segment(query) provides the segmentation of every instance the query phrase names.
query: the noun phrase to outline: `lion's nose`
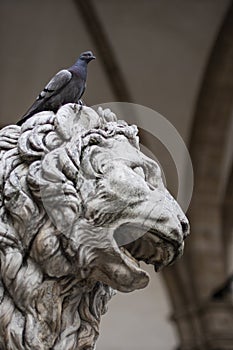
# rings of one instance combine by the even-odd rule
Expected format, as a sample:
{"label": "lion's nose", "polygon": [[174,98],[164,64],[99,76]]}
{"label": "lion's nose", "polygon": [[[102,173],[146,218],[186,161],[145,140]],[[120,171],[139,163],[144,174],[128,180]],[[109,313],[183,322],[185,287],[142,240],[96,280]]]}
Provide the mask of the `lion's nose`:
{"label": "lion's nose", "polygon": [[179,222],[181,222],[181,225],[183,233],[184,238],[186,238],[189,234],[190,230],[189,221],[188,223],[187,219],[183,219]]}

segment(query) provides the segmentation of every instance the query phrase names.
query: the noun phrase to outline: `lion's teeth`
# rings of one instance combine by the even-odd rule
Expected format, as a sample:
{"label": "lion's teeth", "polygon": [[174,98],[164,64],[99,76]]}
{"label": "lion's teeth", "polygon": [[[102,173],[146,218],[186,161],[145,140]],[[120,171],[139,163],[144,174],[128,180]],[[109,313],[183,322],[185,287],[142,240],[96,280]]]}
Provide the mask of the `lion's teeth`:
{"label": "lion's teeth", "polygon": [[138,261],[130,254],[128,250],[123,247],[120,247],[120,250],[132,261],[137,264],[138,267],[140,267],[140,265]]}

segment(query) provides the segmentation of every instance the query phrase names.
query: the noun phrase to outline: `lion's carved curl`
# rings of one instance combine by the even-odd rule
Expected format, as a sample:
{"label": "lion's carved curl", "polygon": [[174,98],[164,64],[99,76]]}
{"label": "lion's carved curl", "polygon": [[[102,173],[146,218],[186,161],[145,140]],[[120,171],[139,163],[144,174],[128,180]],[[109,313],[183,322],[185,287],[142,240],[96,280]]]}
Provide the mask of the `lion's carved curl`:
{"label": "lion's carved curl", "polygon": [[52,112],[42,112],[32,117],[20,127],[13,124],[0,131],[0,184],[1,188],[0,209],[0,349],[31,349],[67,349],[94,349],[101,315],[106,311],[106,305],[113,293],[113,289],[128,292],[147,286],[149,277],[139,266],[140,259],[154,265],[157,270],[170,263],[182,253],[184,236],[188,233],[188,222],[178,205],[165,188],[163,184],[159,166],[140,152],[136,126],[129,126],[125,121],[118,121],[112,111],[99,109],[98,113],[90,108],[71,104],[63,106],[56,114]]}

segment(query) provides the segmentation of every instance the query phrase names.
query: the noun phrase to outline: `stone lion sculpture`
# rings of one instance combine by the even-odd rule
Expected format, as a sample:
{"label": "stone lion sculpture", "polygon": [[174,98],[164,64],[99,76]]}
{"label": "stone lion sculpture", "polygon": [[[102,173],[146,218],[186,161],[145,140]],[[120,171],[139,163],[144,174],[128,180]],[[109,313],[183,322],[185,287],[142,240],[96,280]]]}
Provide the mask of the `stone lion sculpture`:
{"label": "stone lion sculpture", "polygon": [[154,266],[158,270],[174,261],[183,252],[183,241],[189,230],[188,221],[179,206],[164,186],[158,164],[140,152],[136,126],[131,126],[123,121],[119,121],[111,111],[100,109],[96,112],[90,108],[69,104],[60,108],[56,114],[48,111],[39,113],[28,120],[20,127],[16,125],[6,126],[0,133],[0,184],[1,188],[0,205],[0,349],[57,350],[94,349],[98,333],[100,317],[106,310],[106,304],[116,290],[127,292],[146,287],[150,276],[140,268],[139,262],[143,261]]}

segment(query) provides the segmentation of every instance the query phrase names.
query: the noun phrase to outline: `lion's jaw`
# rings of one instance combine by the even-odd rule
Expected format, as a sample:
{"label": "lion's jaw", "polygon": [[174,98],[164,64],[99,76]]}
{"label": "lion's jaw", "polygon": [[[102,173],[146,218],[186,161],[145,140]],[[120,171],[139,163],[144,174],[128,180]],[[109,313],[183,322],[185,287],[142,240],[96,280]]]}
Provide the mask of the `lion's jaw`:
{"label": "lion's jaw", "polygon": [[187,220],[177,204],[164,188],[157,164],[146,157],[138,150],[137,128],[117,119],[110,110],[101,110],[97,113],[88,107],[70,104],[61,107],[57,113],[44,111],[28,119],[21,128],[15,125],[4,128],[0,133],[1,190],[0,207],[1,272],[0,285],[1,304],[0,311],[0,348],[29,349],[93,349],[98,335],[100,318],[112,293],[111,287],[125,292],[145,287],[150,277],[138,266],[140,260],[153,264],[156,269],[170,263],[182,250],[183,238],[188,232]]}
{"label": "lion's jaw", "polygon": [[[189,231],[188,221],[177,203],[164,187],[159,166],[153,161],[145,156],[137,149],[131,145],[125,137],[118,136],[113,140],[106,141],[103,146],[90,146],[84,152],[82,160],[82,185],[79,189],[85,205],[84,220],[80,229],[80,220],[78,226],[79,238],[72,239],[78,245],[86,245],[90,247],[96,257],[93,261],[93,269],[90,275],[118,290],[128,292],[145,287],[149,281],[149,275],[139,267],[139,260],[154,265],[156,271],[173,262],[183,252],[184,240]],[[83,231],[89,231],[89,234],[79,235]]]}

